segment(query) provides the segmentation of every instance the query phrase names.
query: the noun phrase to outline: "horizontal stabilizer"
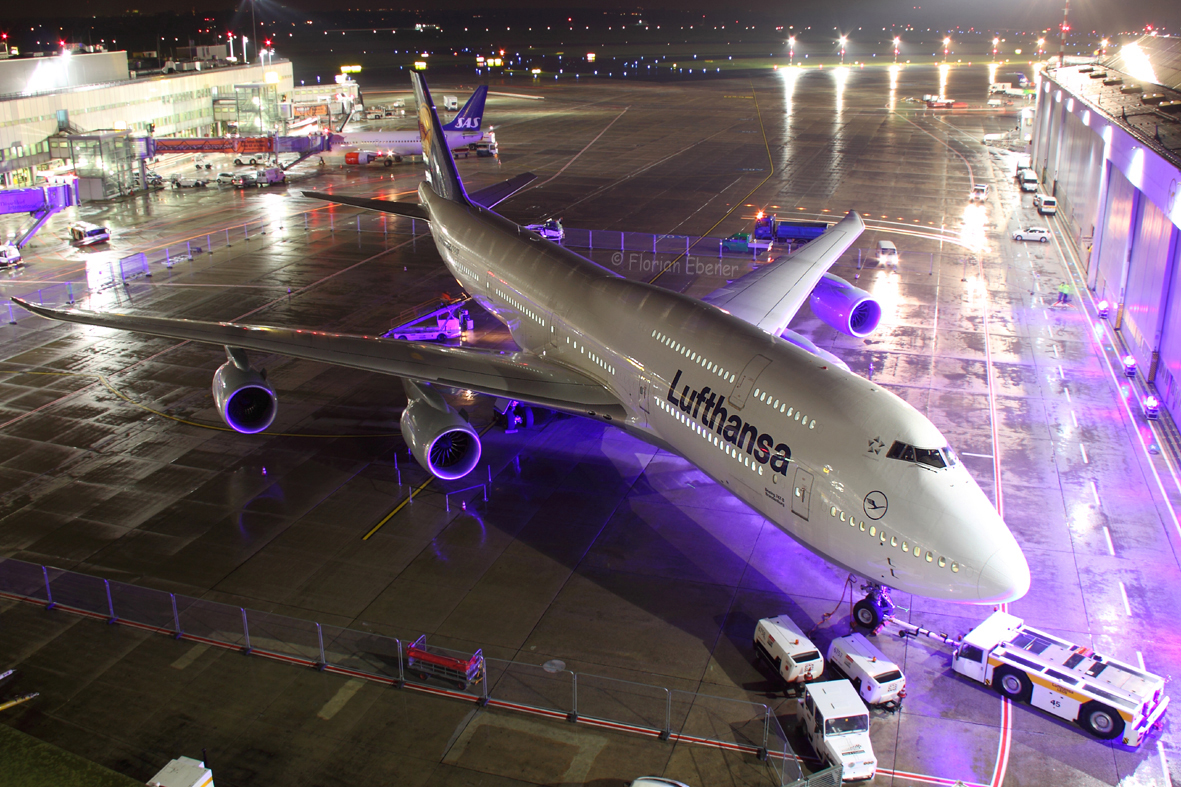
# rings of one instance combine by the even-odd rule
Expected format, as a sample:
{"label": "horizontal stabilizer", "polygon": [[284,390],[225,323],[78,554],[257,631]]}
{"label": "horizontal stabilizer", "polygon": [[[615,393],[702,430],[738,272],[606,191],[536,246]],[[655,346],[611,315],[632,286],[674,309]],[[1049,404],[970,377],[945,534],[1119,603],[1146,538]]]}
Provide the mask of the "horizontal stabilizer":
{"label": "horizontal stabilizer", "polygon": [[430,222],[430,217],[425,207],[418,203],[399,202],[387,200],[342,196],[318,192],[304,191],[303,196],[315,199],[403,216]]}
{"label": "horizontal stabilizer", "polygon": [[532,173],[525,173],[469,194],[468,197],[470,201],[489,209],[511,197],[536,179],[536,175]]}

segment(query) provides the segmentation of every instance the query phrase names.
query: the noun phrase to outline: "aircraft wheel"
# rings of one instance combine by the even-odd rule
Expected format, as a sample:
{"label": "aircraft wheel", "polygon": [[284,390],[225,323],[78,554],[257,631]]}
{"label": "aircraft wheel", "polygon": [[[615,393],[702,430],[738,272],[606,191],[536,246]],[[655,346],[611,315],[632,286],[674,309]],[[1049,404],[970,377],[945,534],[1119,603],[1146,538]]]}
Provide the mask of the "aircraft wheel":
{"label": "aircraft wheel", "polygon": [[1032,694],[1032,684],[1028,676],[1012,668],[1002,667],[995,671],[993,679],[993,685],[999,693],[1014,701],[1029,702]]}
{"label": "aircraft wheel", "polygon": [[875,629],[881,625],[883,619],[880,610],[868,599],[863,599],[854,605],[853,614],[853,622],[857,625],[867,629]]}
{"label": "aircraft wheel", "polygon": [[532,408],[528,406],[523,406],[522,421],[523,428],[532,428],[534,424],[534,412]]}
{"label": "aircraft wheel", "polygon": [[1110,707],[1094,701],[1085,703],[1080,709],[1079,723],[1084,729],[1099,739],[1110,740],[1121,736],[1125,727],[1124,719]]}
{"label": "aircraft wheel", "polygon": [[393,163],[393,160],[387,157],[384,161],[384,165],[387,167],[391,167]]}

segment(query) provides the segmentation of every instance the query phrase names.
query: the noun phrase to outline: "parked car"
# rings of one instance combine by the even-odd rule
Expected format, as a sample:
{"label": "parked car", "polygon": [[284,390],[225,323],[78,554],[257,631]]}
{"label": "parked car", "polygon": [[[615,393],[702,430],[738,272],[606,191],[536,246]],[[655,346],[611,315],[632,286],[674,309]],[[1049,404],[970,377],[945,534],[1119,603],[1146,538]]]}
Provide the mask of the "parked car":
{"label": "parked car", "polygon": [[1049,230],[1041,227],[1030,227],[1019,230],[1012,235],[1013,239],[1019,241],[1031,241],[1035,240],[1045,243],[1050,239],[1051,234]]}
{"label": "parked car", "polygon": [[231,181],[232,185],[236,188],[243,189],[250,187],[254,187],[258,186],[258,171],[247,171],[238,173],[233,175]]}
{"label": "parked car", "polygon": [[203,188],[208,184],[208,179],[198,176],[190,176],[174,175],[171,182],[174,189],[191,188]]}
{"label": "parked car", "polygon": [[233,178],[235,177],[235,173],[224,170],[217,173],[216,182],[219,185],[232,185]]}
{"label": "parked car", "polygon": [[1057,205],[1056,198],[1051,196],[1039,193],[1034,196],[1034,206],[1041,215],[1054,215],[1057,211]]}

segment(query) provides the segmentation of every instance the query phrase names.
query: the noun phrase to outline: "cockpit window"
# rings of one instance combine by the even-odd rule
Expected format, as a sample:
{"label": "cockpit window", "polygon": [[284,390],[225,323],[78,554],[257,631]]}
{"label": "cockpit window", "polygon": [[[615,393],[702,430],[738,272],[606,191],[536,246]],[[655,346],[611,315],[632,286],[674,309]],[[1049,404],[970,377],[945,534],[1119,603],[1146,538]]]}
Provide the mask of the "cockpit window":
{"label": "cockpit window", "polygon": [[887,458],[917,463],[936,469],[955,466],[957,462],[956,456],[950,447],[946,446],[941,449],[925,449],[919,448],[895,440],[887,454]]}

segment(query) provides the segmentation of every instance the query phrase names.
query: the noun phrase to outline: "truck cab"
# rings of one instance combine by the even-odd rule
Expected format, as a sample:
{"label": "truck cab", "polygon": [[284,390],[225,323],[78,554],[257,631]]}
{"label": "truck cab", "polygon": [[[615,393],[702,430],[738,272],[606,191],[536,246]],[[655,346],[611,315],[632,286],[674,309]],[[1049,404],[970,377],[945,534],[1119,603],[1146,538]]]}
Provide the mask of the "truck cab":
{"label": "truck cab", "polygon": [[765,660],[787,683],[800,682],[819,678],[824,672],[824,661],[817,647],[807,638],[786,614],[759,620],[754,635],[754,648],[757,655]]}
{"label": "truck cab", "polygon": [[873,752],[869,732],[869,713],[848,679],[807,684],[801,704],[805,735],[820,758],[829,764],[842,766],[842,781],[870,780],[876,773],[877,760]]}

